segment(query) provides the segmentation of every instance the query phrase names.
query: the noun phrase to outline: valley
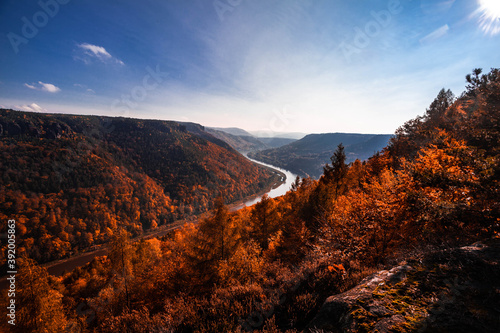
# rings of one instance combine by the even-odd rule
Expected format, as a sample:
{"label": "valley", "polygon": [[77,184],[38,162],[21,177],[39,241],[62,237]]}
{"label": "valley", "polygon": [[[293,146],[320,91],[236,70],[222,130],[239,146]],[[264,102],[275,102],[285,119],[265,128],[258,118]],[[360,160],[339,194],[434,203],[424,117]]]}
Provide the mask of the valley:
{"label": "valley", "polygon": [[282,179],[278,174],[250,162],[227,144],[204,131],[203,127],[196,124],[103,117],[39,114],[0,109],[1,186],[0,195],[0,218],[16,219],[21,240],[18,250],[40,262],[45,262],[62,258],[108,241],[117,228],[128,228],[135,237],[146,231],[211,209],[216,197],[223,195],[228,205],[265,190]]}
{"label": "valley", "polygon": [[274,148],[258,151],[250,152],[250,157],[263,162],[272,164],[291,171],[302,177],[311,177],[317,179],[323,174],[323,167],[330,162],[330,158],[339,144],[343,144],[346,149],[346,157],[348,163],[353,162],[357,159],[364,161],[387,146],[393,135],[350,134],[352,133],[327,133],[325,134],[310,134],[299,140]]}
{"label": "valley", "polygon": [[500,0],[433,0],[311,1],[291,0],[138,1],[0,0],[0,169],[0,333],[418,333],[500,333]]}
{"label": "valley", "polygon": [[[500,76],[498,69],[482,75],[480,70],[465,78],[469,85],[459,99],[443,88],[423,115],[404,123],[393,136],[338,133],[309,135],[274,149],[248,153],[277,159],[286,155],[318,157],[334,148],[319,177],[301,177],[268,163],[254,162],[197,124],[173,122],[25,113],[1,109],[2,182],[0,208],[3,219],[15,219],[19,250],[16,295],[33,310],[21,312],[20,330],[31,331],[33,315],[43,318],[37,322],[55,332],[67,329],[90,332],[149,331],[168,329],[175,332],[224,332],[243,330],[305,332],[318,329],[350,332],[377,330],[409,332],[461,327],[473,330],[485,322],[484,332],[497,331],[498,244],[500,208],[498,204],[499,162],[498,139]],[[386,146],[362,162],[363,153],[387,141]],[[457,309],[466,315],[454,316],[445,308]],[[46,304],[50,300],[51,307],[36,308],[36,304]]]}

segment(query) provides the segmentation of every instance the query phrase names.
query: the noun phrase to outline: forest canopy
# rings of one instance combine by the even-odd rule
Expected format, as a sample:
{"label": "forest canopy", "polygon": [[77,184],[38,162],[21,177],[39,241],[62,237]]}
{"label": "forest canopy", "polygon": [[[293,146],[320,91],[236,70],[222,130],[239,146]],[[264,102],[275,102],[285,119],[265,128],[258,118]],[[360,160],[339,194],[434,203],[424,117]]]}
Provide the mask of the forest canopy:
{"label": "forest canopy", "polygon": [[[369,274],[384,266],[432,249],[463,245],[480,240],[500,237],[500,153],[500,70],[492,69],[487,75],[476,69],[467,79],[467,90],[456,99],[449,90],[442,89],[423,115],[404,124],[385,149],[365,162],[346,163],[345,148],[339,145],[319,180],[297,178],[287,195],[273,199],[266,197],[256,205],[230,213],[221,198],[215,200],[211,214],[162,238],[132,243],[128,232],[122,230],[113,234],[109,256],[97,258],[89,264],[59,278],[48,278],[42,269],[30,269],[43,283],[39,300],[29,300],[29,285],[23,285],[20,294],[34,304],[42,304],[47,295],[57,295],[58,300],[49,311],[38,308],[15,329],[33,330],[33,319],[42,318],[44,328],[63,322],[69,331],[130,332],[170,331],[175,332],[236,332],[258,330],[265,332],[297,332],[305,329],[327,297],[348,290]],[[400,306],[397,313],[414,318],[400,331],[415,331],[421,328],[426,319]],[[482,319],[485,313],[478,311],[466,316]],[[498,305],[498,292],[488,301]],[[27,268],[35,264],[29,260],[22,263]],[[356,315],[368,315],[361,309]],[[445,270],[447,266],[442,265],[435,269]]]}
{"label": "forest canopy", "polygon": [[201,125],[163,121],[87,116],[39,114],[0,109],[0,219],[16,219],[20,241],[18,250],[39,262],[54,260],[108,241],[118,229],[124,228],[135,235],[184,217],[204,212],[211,208],[216,197],[223,193],[228,203],[241,199],[270,187],[277,177],[266,169],[254,165],[223,142],[205,132]]}

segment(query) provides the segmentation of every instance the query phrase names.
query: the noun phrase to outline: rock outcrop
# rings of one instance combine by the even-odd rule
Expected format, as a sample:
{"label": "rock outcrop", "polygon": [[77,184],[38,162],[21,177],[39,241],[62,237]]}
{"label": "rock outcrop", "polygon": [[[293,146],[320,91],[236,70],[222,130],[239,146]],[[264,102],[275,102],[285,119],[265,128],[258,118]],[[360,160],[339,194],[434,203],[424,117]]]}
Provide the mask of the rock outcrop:
{"label": "rock outcrop", "polygon": [[381,271],[366,278],[356,287],[346,292],[329,297],[308,327],[310,332],[478,332],[500,332],[500,239],[495,239],[481,243],[476,243],[471,246],[431,253],[420,259],[414,259],[388,271]]}

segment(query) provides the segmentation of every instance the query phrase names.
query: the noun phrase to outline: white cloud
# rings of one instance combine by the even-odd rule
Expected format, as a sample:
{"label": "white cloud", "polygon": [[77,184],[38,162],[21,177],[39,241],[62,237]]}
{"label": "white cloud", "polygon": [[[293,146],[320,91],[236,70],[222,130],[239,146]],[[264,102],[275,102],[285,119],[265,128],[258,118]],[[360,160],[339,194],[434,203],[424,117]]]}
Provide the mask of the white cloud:
{"label": "white cloud", "polygon": [[44,91],[54,93],[59,92],[61,89],[52,84],[46,83],[42,83],[44,82],[39,81],[39,83],[41,86],[41,90]]}
{"label": "white cloud", "polygon": [[31,103],[33,104],[25,105],[16,105],[12,106],[12,109],[17,110],[33,112],[47,112],[47,110],[35,103]]}
{"label": "white cloud", "polygon": [[103,63],[114,62],[120,65],[124,65],[123,61],[120,60],[112,56],[104,47],[86,43],[82,43],[77,45],[80,50],[80,54],[76,56],[76,59],[80,60],[87,64],[90,64],[92,59],[97,59]]}
{"label": "white cloud", "polygon": [[39,81],[36,85],[36,83],[32,84],[25,83],[24,85],[28,88],[35,90],[43,91],[51,93],[56,93],[62,90],[58,87],[52,84]]}
{"label": "white cloud", "polygon": [[111,58],[111,55],[108,53],[104,47],[94,45],[86,43],[84,43],[77,45],[81,48],[86,51],[87,54],[97,56],[95,57]]}

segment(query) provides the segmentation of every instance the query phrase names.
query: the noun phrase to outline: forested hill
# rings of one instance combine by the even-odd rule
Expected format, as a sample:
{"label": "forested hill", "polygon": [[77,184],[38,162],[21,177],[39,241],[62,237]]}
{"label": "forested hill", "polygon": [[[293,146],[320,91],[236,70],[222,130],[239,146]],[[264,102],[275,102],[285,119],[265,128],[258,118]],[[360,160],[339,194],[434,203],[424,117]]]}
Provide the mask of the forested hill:
{"label": "forested hill", "polygon": [[214,128],[207,128],[206,131],[229,144],[233,148],[242,153],[245,153],[280,147],[289,143],[296,141],[296,139],[285,138],[281,137],[256,137],[249,133],[239,128],[220,129]]}
{"label": "forested hill", "polygon": [[212,128],[208,128],[207,132],[225,142],[238,151],[244,153],[251,151],[260,150],[268,148],[268,146],[258,138],[251,135],[237,135],[218,130]]}
{"label": "forested hill", "polygon": [[108,254],[60,278],[49,278],[45,268],[36,266],[32,260],[20,260],[16,285],[16,299],[23,300],[21,309],[35,309],[18,316],[17,332],[47,331],[116,332],[312,332],[499,332],[498,319],[500,258],[500,69],[483,75],[479,69],[467,77],[468,89],[456,99],[450,91],[442,90],[423,115],[402,125],[387,147],[364,163],[347,164],[343,146],[337,148],[319,180],[297,179],[288,193],[278,198],[265,198],[253,206],[231,213],[220,199],[210,215],[171,233],[168,237],[131,243],[126,232],[115,233]]}
{"label": "forested hill", "polygon": [[202,212],[212,207],[214,199],[223,193],[228,203],[257,192],[271,184],[273,176],[270,172],[251,163],[225,143],[205,132],[203,126],[165,121],[87,116],[42,114],[0,109],[0,219],[16,219],[18,223],[19,252],[27,251],[29,256],[39,261],[51,260],[105,241],[119,228],[124,227],[134,234],[194,213]]}
{"label": "forested hill", "polygon": [[327,133],[323,134],[310,134],[299,140],[277,148],[262,151],[249,154],[249,156],[260,161],[284,168],[304,177],[309,176],[315,178],[319,178],[323,172],[323,168],[329,161],[338,144],[342,143],[345,147],[347,162],[354,162],[356,159],[363,160],[367,159],[387,145],[392,135],[355,134],[347,133]]}

